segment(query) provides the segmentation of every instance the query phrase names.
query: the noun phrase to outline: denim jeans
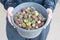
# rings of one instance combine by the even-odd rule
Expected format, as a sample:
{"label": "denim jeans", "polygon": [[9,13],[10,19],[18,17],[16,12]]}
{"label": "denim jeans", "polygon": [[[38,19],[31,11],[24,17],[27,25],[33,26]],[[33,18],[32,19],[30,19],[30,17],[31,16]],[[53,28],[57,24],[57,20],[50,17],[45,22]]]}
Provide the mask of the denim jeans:
{"label": "denim jeans", "polygon": [[6,24],[7,22],[6,27],[6,31],[8,40],[46,40],[46,38],[48,34],[50,28],[50,24],[48,25],[46,29],[44,29],[38,37],[31,39],[24,38],[19,35],[15,28],[13,28],[13,27],[9,22],[7,18],[6,19]]}

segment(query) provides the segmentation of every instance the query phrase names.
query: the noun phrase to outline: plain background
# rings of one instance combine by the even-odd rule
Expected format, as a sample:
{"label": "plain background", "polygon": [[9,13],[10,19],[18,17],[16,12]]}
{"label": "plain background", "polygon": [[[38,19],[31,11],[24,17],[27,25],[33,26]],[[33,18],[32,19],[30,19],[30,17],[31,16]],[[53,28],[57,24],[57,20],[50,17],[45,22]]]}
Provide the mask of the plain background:
{"label": "plain background", "polygon": [[[56,9],[54,11],[52,21],[49,33],[46,40],[60,40],[60,0],[59,0],[56,6]],[[6,35],[6,17],[7,13],[2,4],[0,2],[0,40],[8,40],[7,36]]]}

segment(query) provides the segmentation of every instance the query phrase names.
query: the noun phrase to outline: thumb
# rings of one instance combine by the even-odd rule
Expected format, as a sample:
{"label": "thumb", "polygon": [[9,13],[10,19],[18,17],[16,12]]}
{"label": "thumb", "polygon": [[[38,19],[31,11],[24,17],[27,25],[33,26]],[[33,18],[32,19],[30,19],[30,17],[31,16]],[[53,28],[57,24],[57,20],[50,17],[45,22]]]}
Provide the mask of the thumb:
{"label": "thumb", "polygon": [[51,20],[52,16],[52,10],[49,8],[47,8],[48,18],[50,18]]}
{"label": "thumb", "polygon": [[8,21],[9,21],[11,25],[13,25],[11,20],[11,16],[9,14],[8,16]]}
{"label": "thumb", "polygon": [[9,7],[7,11],[8,11],[8,15],[12,16],[13,15],[12,12],[14,8],[13,7]]}

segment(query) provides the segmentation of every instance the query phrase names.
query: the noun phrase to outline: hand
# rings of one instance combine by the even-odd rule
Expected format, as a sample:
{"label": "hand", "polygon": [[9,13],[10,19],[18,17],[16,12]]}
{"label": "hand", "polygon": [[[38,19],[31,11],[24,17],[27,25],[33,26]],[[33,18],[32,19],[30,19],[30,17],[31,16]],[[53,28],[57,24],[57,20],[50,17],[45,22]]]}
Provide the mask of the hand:
{"label": "hand", "polygon": [[9,21],[11,25],[13,25],[11,21],[11,16],[13,16],[12,12],[14,8],[13,7],[9,7],[7,10],[8,14],[8,21]]}
{"label": "hand", "polygon": [[47,7],[48,17],[51,21],[52,17],[52,9],[48,8]]}
{"label": "hand", "polygon": [[47,26],[50,22],[52,18],[52,10],[50,8],[46,8],[48,9],[46,10],[48,14],[48,21],[45,26],[44,28],[46,29]]}

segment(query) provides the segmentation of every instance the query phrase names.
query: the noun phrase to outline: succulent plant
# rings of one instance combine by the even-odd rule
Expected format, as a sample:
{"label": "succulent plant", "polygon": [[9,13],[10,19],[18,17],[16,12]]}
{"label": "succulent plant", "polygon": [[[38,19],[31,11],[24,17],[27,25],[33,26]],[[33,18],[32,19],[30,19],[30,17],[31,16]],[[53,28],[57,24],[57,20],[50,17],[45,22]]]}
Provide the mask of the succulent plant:
{"label": "succulent plant", "polygon": [[38,11],[33,11],[35,12],[35,16],[38,16],[39,15]]}
{"label": "succulent plant", "polygon": [[30,7],[25,8],[28,10],[30,10]]}
{"label": "succulent plant", "polygon": [[24,23],[22,23],[22,27],[25,28],[26,28],[26,24]]}
{"label": "succulent plant", "polygon": [[44,25],[44,24],[46,20],[46,18],[39,12],[33,7],[29,7],[21,9],[21,11],[16,13],[14,16],[14,20],[17,25],[22,28],[29,30],[31,30],[39,28]]}
{"label": "succulent plant", "polygon": [[24,22],[27,23],[29,21],[26,19],[24,19]]}
{"label": "succulent plant", "polygon": [[28,15],[28,18],[31,18],[32,15],[30,15],[32,14]]}
{"label": "succulent plant", "polygon": [[34,27],[37,29],[38,27],[39,26]]}
{"label": "succulent plant", "polygon": [[31,26],[31,22],[27,22],[26,24],[27,26]]}
{"label": "succulent plant", "polygon": [[32,24],[33,29],[35,26],[35,24]]}

